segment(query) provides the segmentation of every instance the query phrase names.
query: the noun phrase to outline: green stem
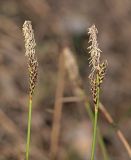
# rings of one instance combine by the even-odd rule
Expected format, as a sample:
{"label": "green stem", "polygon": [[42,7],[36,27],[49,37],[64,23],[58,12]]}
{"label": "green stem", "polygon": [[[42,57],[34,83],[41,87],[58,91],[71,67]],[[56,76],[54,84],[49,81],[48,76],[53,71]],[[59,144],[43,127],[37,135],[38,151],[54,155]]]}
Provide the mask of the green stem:
{"label": "green stem", "polygon": [[100,90],[98,84],[99,86],[99,77],[98,73],[96,77],[97,79],[97,101],[95,105],[95,112],[94,123],[93,136],[92,147],[91,156],[91,160],[94,160],[95,152],[96,141],[97,127],[98,116],[99,102],[99,94]]}
{"label": "green stem", "polygon": [[28,124],[27,137],[26,150],[26,160],[29,160],[29,156],[30,142],[31,128],[31,124],[32,110],[32,96],[30,96],[29,101],[29,105],[28,118]]}
{"label": "green stem", "polygon": [[[103,159],[105,160],[109,160],[109,157],[106,149],[105,144],[102,137],[99,127],[98,125],[97,127],[97,131],[98,141],[103,155]],[[88,113],[90,119],[93,124],[94,121],[94,116],[92,111],[90,107],[90,103],[89,105],[88,101],[85,102],[86,110]]]}

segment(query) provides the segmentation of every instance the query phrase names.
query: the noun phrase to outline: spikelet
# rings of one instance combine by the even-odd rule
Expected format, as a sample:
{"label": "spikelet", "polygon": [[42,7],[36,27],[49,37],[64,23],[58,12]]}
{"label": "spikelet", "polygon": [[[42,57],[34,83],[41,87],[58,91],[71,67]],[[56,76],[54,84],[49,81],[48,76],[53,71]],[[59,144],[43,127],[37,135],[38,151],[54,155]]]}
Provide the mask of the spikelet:
{"label": "spikelet", "polygon": [[31,21],[25,21],[23,25],[23,31],[25,42],[25,51],[26,49],[25,55],[28,59],[28,63],[29,77],[29,91],[31,96],[33,95],[34,89],[36,85],[37,81],[38,73],[38,63],[35,53],[35,47],[36,45],[34,36],[34,32],[32,28]]}
{"label": "spikelet", "polygon": [[[89,51],[90,56],[89,61],[90,59],[89,63],[89,67],[90,66],[92,67],[91,72],[89,76],[91,87],[92,94],[94,103],[96,104],[97,102],[97,97],[98,89],[100,88],[100,84],[102,84],[105,74],[107,66],[107,61],[105,61],[102,63],[100,63],[100,56],[102,51],[99,49],[97,39],[98,30],[97,29],[94,24],[89,28],[88,32],[89,36],[89,43],[91,43],[91,45],[87,48],[91,51]],[[98,75],[98,80],[97,78]]]}
{"label": "spikelet", "polygon": [[98,73],[99,77],[99,87],[101,85],[105,76],[107,65],[107,61],[104,61],[104,62],[100,64],[100,68]]}
{"label": "spikelet", "polygon": [[77,65],[74,57],[72,53],[71,54],[71,50],[67,47],[66,46],[63,50],[63,52],[65,60],[65,66],[67,69],[67,71],[68,69],[70,73],[69,74],[71,80],[74,81],[79,81],[79,80],[78,65]]}
{"label": "spikelet", "polygon": [[92,66],[92,71],[96,71],[94,70],[99,69],[100,59],[100,55],[101,51],[98,46],[97,37],[98,31],[96,27],[95,26],[94,24],[93,26],[89,28],[88,32],[89,36],[89,43],[91,43],[91,45],[87,48],[91,51],[89,51],[90,56],[90,60],[89,65]]}
{"label": "spikelet", "polygon": [[91,89],[92,94],[94,103],[97,104],[97,99],[98,85],[96,79],[90,79]]}

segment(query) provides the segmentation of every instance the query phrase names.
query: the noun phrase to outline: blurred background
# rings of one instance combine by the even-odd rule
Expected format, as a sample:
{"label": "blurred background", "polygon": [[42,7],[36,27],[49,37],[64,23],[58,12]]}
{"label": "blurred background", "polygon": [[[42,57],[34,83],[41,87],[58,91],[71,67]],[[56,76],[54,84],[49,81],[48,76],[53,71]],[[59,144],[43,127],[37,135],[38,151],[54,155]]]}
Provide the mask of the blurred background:
{"label": "blurred background", "polygon": [[[131,76],[130,72],[131,68],[131,0],[123,0],[97,0],[93,1],[89,0],[13,0],[1,0],[0,3],[0,160],[23,160],[25,150],[26,136],[28,105],[28,80],[27,61],[25,56],[24,41],[22,31],[22,26],[25,20],[31,20],[33,27],[37,44],[36,49],[39,65],[39,78],[34,97],[33,102],[32,131],[31,140],[31,160],[46,160],[50,159],[49,154],[51,146],[51,137],[53,121],[54,106],[60,105],[61,111],[61,118],[59,122],[59,127],[60,125],[57,155],[56,159],[67,160],[86,160],[90,158],[92,131],[92,124],[87,112],[83,103],[79,101],[79,98],[75,98],[74,90],[74,86],[69,77],[67,69],[62,70],[62,61],[60,57],[64,47],[68,46],[72,54],[75,58],[80,75],[80,84],[89,98],[93,110],[93,108],[89,82],[88,77],[90,70],[88,63],[89,54],[87,50],[88,44],[88,40],[87,29],[94,23],[99,31],[98,39],[103,58],[108,60],[108,68],[105,80],[102,87],[101,97],[101,101],[112,116],[115,121],[119,126],[129,144],[131,144]],[[99,125],[102,135],[110,160],[126,160],[130,159],[122,143],[121,143],[114,130],[104,117],[102,113],[99,114]],[[62,104],[58,101],[60,92],[65,97],[74,97],[73,100],[65,99]],[[99,145],[97,145],[96,154],[96,160],[103,160]],[[63,80],[61,72],[66,72]],[[64,82],[64,92],[60,87]]]}

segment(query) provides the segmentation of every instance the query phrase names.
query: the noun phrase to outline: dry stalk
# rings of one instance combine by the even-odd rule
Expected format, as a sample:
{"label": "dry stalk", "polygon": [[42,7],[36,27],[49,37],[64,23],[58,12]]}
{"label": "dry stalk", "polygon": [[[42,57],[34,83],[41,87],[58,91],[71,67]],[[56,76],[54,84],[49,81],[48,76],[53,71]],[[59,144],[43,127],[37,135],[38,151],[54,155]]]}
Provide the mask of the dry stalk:
{"label": "dry stalk", "polygon": [[124,135],[117,125],[114,121],[113,119],[105,107],[100,103],[100,109],[101,111],[104,115],[107,120],[115,130],[118,137],[124,146],[127,151],[130,158],[131,158],[131,148]]}
{"label": "dry stalk", "polygon": [[59,64],[58,69],[59,69],[58,73],[58,77],[56,93],[55,102],[54,110],[53,121],[53,126],[51,134],[51,141],[50,156],[51,160],[53,160],[57,158],[58,147],[58,143],[60,132],[60,128],[62,112],[62,104],[63,104],[62,100],[64,92],[64,82],[65,72],[64,57],[62,53],[61,53],[59,57]]}

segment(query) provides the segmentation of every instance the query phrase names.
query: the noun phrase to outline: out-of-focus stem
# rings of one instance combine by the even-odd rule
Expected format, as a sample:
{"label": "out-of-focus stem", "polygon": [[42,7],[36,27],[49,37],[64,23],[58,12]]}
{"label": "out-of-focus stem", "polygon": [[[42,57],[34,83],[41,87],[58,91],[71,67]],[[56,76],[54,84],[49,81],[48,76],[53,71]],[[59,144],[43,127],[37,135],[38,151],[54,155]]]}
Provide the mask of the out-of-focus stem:
{"label": "out-of-focus stem", "polygon": [[100,103],[100,109],[103,114],[107,120],[116,131],[116,133],[120,141],[121,141],[125,148],[128,153],[128,154],[131,159],[131,148],[123,133],[122,132],[114,121],[110,114],[104,106]]}
{"label": "out-of-focus stem", "polygon": [[51,136],[51,141],[50,156],[51,160],[52,160],[56,159],[58,150],[58,143],[60,131],[61,118],[62,112],[62,106],[63,102],[62,101],[64,89],[64,85],[65,79],[64,80],[65,74],[65,72],[64,57],[62,52],[59,58],[59,64],[58,69],[59,69],[58,73],[58,77],[56,93],[55,102],[54,110],[53,121],[53,126]]}

